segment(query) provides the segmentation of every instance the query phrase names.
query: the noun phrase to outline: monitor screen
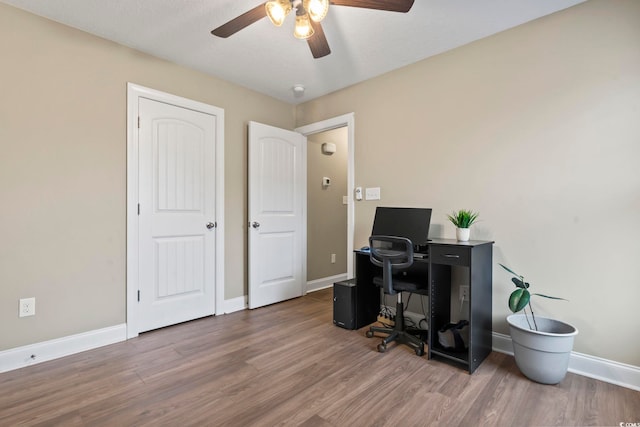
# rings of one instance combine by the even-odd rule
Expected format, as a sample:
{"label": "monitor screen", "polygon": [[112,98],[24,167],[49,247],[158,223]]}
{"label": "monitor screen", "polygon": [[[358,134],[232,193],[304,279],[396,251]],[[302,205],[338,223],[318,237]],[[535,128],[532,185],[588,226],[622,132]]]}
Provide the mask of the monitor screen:
{"label": "monitor screen", "polygon": [[414,246],[422,246],[427,244],[432,209],[428,208],[411,208],[389,207],[377,207],[372,231],[372,235],[383,235],[404,237],[410,239]]}

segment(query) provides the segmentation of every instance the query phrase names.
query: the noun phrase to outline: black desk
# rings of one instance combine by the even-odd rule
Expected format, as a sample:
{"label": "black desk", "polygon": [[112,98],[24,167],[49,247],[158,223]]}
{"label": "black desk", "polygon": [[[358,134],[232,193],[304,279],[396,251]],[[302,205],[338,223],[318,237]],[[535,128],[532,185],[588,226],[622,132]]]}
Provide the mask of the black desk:
{"label": "black desk", "polygon": [[[428,294],[430,299],[428,345],[428,359],[445,359],[465,366],[472,374],[491,351],[492,345],[492,249],[494,241],[479,241],[459,242],[451,239],[434,239],[428,244],[424,258],[415,258],[412,266],[402,273],[405,280],[414,280],[419,284],[423,284],[424,291],[417,293]],[[451,295],[452,275],[461,284],[469,286],[468,316],[469,326],[469,341],[468,350],[461,352],[444,349],[438,342],[437,331],[451,321]],[[379,289],[372,282],[374,276],[381,275],[381,268],[370,263],[369,252],[356,251],[356,285],[361,293],[366,290],[379,293]]]}

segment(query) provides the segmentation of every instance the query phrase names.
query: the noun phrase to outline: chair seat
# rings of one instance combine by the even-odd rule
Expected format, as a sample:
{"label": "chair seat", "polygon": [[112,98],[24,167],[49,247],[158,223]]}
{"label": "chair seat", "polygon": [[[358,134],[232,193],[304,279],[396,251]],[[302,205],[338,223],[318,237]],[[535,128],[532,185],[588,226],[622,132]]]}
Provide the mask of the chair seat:
{"label": "chair seat", "polygon": [[[418,287],[414,281],[408,281],[402,280],[401,276],[393,276],[393,286],[394,290],[401,292],[409,292],[414,293],[425,294],[429,291],[426,288]],[[383,288],[383,278],[379,276],[373,278],[373,283],[378,287]]]}

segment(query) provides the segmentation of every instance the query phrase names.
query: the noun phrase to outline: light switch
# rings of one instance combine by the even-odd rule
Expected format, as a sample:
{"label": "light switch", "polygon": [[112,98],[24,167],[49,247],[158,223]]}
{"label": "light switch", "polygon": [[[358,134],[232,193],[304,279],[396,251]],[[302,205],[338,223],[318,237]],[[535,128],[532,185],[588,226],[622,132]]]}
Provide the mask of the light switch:
{"label": "light switch", "polygon": [[380,200],[380,189],[379,187],[375,187],[373,188],[366,188],[365,191],[365,200]]}
{"label": "light switch", "polygon": [[343,197],[342,201],[343,205],[348,205],[348,196],[343,196]]}

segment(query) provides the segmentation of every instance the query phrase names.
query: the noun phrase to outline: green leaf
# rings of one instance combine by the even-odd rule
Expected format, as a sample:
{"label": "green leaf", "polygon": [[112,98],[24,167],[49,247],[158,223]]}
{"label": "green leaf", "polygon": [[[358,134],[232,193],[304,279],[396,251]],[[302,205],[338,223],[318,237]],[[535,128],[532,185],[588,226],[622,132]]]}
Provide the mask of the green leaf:
{"label": "green leaf", "polygon": [[505,270],[514,275],[518,277],[522,277],[519,274],[515,273],[515,272],[504,265],[500,263],[498,264],[505,269]]}
{"label": "green leaf", "polygon": [[512,277],[512,281],[516,286],[516,287],[525,289],[529,288],[530,284],[528,282],[524,282],[520,279],[515,277],[513,279]]}
{"label": "green leaf", "polygon": [[550,296],[542,294],[536,293],[532,294],[535,295],[550,299],[559,300],[560,300],[569,301],[563,298]]}
{"label": "green leaf", "polygon": [[528,290],[520,288],[512,292],[509,299],[509,307],[512,312],[516,313],[522,310],[529,302],[530,298],[530,294]]}

